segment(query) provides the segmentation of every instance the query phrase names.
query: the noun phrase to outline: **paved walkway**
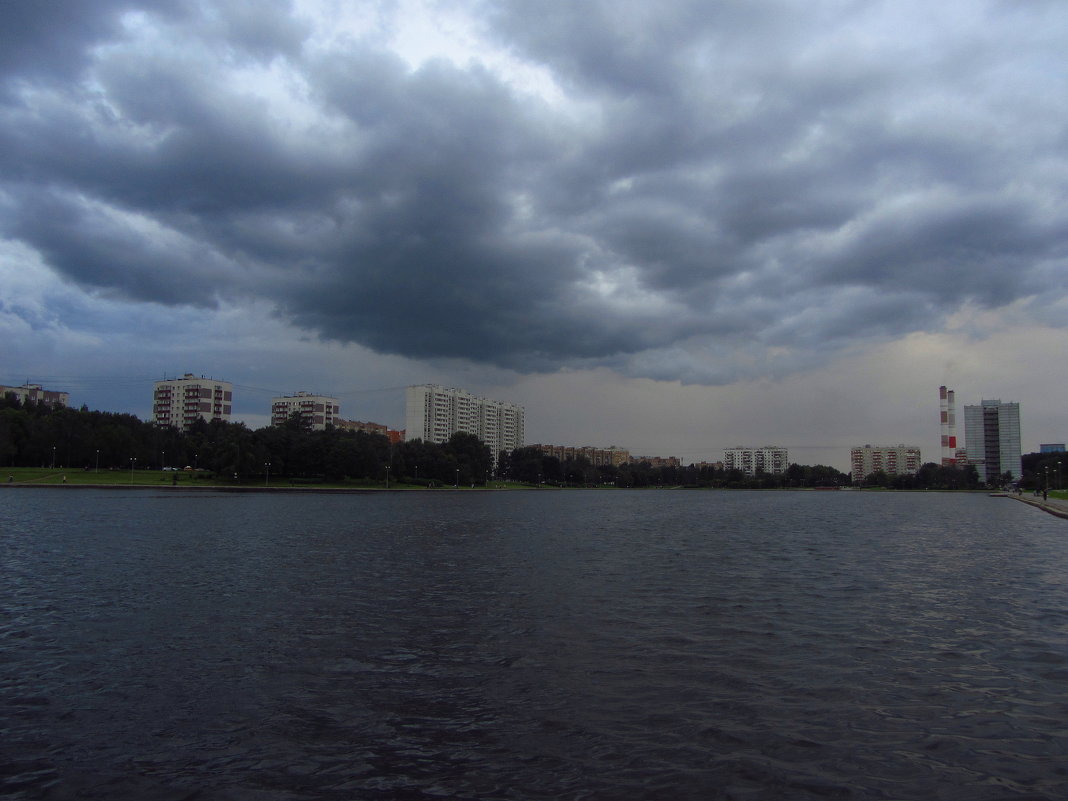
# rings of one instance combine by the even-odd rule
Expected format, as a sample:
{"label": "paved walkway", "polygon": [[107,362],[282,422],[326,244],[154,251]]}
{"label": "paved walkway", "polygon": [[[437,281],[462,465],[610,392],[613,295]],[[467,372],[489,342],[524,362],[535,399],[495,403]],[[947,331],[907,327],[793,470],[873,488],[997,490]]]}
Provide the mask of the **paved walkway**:
{"label": "paved walkway", "polygon": [[1035,496],[1030,493],[1025,493],[1020,495],[1012,494],[1007,494],[1008,497],[1021,501],[1030,505],[1035,506],[1049,513],[1068,520],[1068,501],[1050,497],[1044,501],[1041,496]]}

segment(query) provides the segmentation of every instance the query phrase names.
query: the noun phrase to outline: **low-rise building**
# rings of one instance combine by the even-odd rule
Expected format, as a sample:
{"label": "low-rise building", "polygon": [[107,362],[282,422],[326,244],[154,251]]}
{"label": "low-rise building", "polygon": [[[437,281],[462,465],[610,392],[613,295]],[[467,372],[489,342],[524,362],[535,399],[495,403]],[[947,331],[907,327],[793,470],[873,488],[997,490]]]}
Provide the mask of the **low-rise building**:
{"label": "low-rise building", "polygon": [[232,410],[233,387],[232,383],[186,373],[181,379],[166,379],[154,383],[153,402],[153,420],[157,425],[174,427],[186,431],[196,421],[202,419],[206,421],[219,420],[229,422]]}
{"label": "low-rise building", "polygon": [[647,463],[653,468],[676,467],[681,467],[680,458],[671,456],[667,457],[651,456],[633,456],[629,459],[631,463]]}
{"label": "low-rise building", "polygon": [[723,461],[712,462],[702,461],[691,464],[693,465],[690,466],[698,469],[709,469],[721,471],[725,469]]}
{"label": "low-rise building", "polygon": [[599,448],[591,446],[569,446],[536,444],[530,447],[538,448],[544,455],[555,457],[561,461],[574,461],[580,458],[585,458],[594,466],[617,466],[631,462],[630,451],[613,445],[606,448]]}
{"label": "low-rise building", "polygon": [[335,427],[340,430],[360,432],[385,436],[389,436],[389,430],[387,425],[376,423],[342,419],[338,418],[334,423]]}
{"label": "low-rise building", "polygon": [[333,426],[337,421],[340,409],[338,399],[333,397],[318,395],[302,391],[292,395],[272,398],[272,425],[277,426],[285,424],[293,415],[297,415],[303,428],[310,430],[325,430],[327,426]]}
{"label": "low-rise building", "polygon": [[867,445],[851,448],[851,473],[853,484],[861,484],[867,476],[877,472],[882,472],[889,476],[908,475],[915,475],[922,464],[920,448],[901,444],[890,446],[875,446]]}
{"label": "low-rise building", "polygon": [[783,447],[769,445],[760,447],[737,446],[724,449],[724,470],[740,470],[749,476],[754,476],[759,473],[774,474],[785,474],[789,464],[788,449]]}
{"label": "low-rise building", "polygon": [[42,403],[57,407],[65,407],[69,405],[69,393],[60,391],[46,390],[39,384],[26,383],[18,387],[4,386],[0,385],[0,396],[13,395],[23,404],[29,403]]}

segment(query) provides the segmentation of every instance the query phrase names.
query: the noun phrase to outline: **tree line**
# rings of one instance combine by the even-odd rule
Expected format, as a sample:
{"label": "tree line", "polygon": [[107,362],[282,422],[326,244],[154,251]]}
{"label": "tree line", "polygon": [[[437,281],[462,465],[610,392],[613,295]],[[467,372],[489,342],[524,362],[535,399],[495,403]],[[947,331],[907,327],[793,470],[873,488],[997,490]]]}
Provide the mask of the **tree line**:
{"label": "tree line", "polygon": [[12,394],[0,399],[0,465],[90,470],[169,469],[203,471],[222,479],[240,482],[268,475],[298,483],[334,482],[348,479],[358,481],[412,480],[422,484],[482,484],[493,477],[491,450],[471,434],[457,434],[441,446],[419,441],[392,444],[386,435],[333,429],[314,431],[304,428],[297,415],[281,426],[252,430],[242,423],[198,420],[187,432],[142,421],[134,415],[21,402]]}
{"label": "tree line", "polygon": [[93,470],[191,468],[231,481],[261,480],[267,475],[300,483],[346,480],[384,482],[388,480],[426,485],[481,485],[496,479],[546,486],[567,487],[613,486],[627,488],[670,486],[744,488],[845,486],[850,478],[831,467],[791,465],[786,476],[759,475],[754,477],[709,466],[655,467],[647,462],[594,466],[586,457],[562,461],[531,446],[497,454],[496,467],[490,449],[472,434],[458,433],[441,445],[418,440],[392,443],[383,435],[329,428],[323,431],[306,430],[296,415],[283,425],[252,430],[242,423],[198,421],[186,432],[145,422],[133,415],[21,402],[11,394],[0,400],[0,465]]}
{"label": "tree line", "polygon": [[[142,421],[134,415],[22,402],[10,393],[0,400],[0,465],[95,470],[190,468],[237,482],[272,476],[300,483],[347,480],[381,482],[389,480],[427,485],[482,485],[494,479],[557,487],[692,487],[760,489],[842,487],[851,485],[850,475],[830,466],[790,464],[785,473],[748,475],[740,471],[705,465],[655,467],[647,462],[595,466],[585,457],[563,460],[529,446],[497,454],[496,465],[488,447],[472,434],[459,433],[440,445],[419,440],[393,443],[384,435],[332,429],[314,432],[303,427],[297,415],[281,426],[252,430],[242,423],[199,421],[187,432]],[[879,472],[864,478],[863,486],[899,489],[977,489],[980,481],[974,466],[946,467],[928,462],[914,475],[890,476]],[[1023,459],[1025,488],[1061,488],[1060,454],[1027,454]]]}
{"label": "tree line", "polygon": [[524,447],[502,455],[501,466],[507,475],[518,481],[556,486],[600,486],[609,485],[623,488],[684,486],[688,487],[765,489],[795,487],[828,487],[849,485],[849,475],[825,465],[807,466],[792,464],[785,474],[758,474],[750,477],[740,470],[729,470],[711,465],[667,466],[656,467],[645,461],[633,462],[616,465],[594,465],[584,456],[563,460],[543,453],[537,447]]}

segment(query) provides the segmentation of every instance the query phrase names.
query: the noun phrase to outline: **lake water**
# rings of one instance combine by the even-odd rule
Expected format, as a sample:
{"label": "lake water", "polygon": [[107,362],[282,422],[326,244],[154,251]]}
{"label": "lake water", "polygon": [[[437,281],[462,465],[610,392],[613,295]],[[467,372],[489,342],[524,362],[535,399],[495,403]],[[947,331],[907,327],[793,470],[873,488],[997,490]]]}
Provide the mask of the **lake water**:
{"label": "lake water", "polygon": [[658,491],[260,495],[120,490],[0,490],[0,795],[12,799],[613,799],[1062,799],[1068,797],[1068,523],[1010,499],[933,493]]}

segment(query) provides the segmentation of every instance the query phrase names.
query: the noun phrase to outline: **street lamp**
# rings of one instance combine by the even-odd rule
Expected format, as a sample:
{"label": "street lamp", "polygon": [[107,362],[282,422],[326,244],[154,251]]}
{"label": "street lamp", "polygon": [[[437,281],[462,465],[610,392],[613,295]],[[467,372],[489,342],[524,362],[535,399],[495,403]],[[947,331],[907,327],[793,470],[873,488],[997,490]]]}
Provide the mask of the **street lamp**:
{"label": "street lamp", "polygon": [[131,474],[130,478],[131,480],[131,484],[133,484],[134,478],[134,469],[137,458],[135,457],[131,457]]}
{"label": "street lamp", "polygon": [[198,454],[194,452],[194,471],[197,471],[198,467]]}
{"label": "street lamp", "polygon": [[161,451],[161,468],[166,468],[165,451]]}
{"label": "street lamp", "polygon": [[458,488],[458,482],[459,468],[456,468],[455,471],[456,477],[455,484],[455,488]]}
{"label": "street lamp", "polygon": [[1061,468],[1061,462],[1059,459],[1056,461],[1057,469],[1057,488],[1058,490],[1062,489]]}
{"label": "street lamp", "polygon": [[55,463],[56,447],[54,444],[52,447],[52,452],[51,469],[55,469]]}
{"label": "street lamp", "polygon": [[99,472],[99,453],[100,453],[99,449],[96,449],[95,454],[96,452],[95,471],[95,472]]}
{"label": "street lamp", "polygon": [[269,472],[271,464],[269,461],[265,463],[266,472],[265,483],[266,488],[269,484]]}
{"label": "street lamp", "polygon": [[389,489],[390,471],[390,466],[387,465],[385,468],[386,474],[386,487],[387,491]]}

